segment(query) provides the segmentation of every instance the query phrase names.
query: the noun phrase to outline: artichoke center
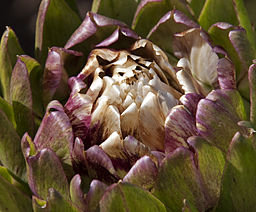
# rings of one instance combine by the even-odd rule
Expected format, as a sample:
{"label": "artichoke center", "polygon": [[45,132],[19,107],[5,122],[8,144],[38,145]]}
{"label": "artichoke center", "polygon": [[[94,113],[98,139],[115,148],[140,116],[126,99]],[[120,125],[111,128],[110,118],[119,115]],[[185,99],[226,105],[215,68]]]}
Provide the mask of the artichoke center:
{"label": "artichoke center", "polygon": [[125,137],[130,135],[134,137],[152,150],[157,150],[164,151],[164,145],[165,135],[164,126],[165,120],[169,110],[174,106],[178,104],[178,100],[174,96],[173,92],[174,88],[169,85],[167,78],[161,68],[154,60],[136,55],[126,51],[115,51],[108,49],[95,49],[91,54],[87,64],[82,73],[88,77],[89,87],[87,93],[92,99],[93,104],[92,111],[92,126],[99,124],[100,128],[98,135],[100,133],[101,146],[105,152],[117,158],[117,153],[123,144]]}

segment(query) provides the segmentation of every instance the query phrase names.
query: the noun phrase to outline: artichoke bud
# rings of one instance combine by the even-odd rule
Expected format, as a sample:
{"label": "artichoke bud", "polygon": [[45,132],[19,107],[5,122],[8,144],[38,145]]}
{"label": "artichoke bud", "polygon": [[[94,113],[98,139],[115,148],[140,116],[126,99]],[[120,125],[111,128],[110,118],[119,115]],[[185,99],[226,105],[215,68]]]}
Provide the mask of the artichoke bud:
{"label": "artichoke bud", "polygon": [[164,142],[165,138],[164,127],[165,120],[169,110],[173,107],[178,104],[178,100],[182,94],[182,90],[176,78],[175,71],[169,63],[165,54],[156,46],[147,40],[139,40],[131,47],[130,51],[124,50],[119,51],[107,49],[94,49],[91,53],[86,65],[78,77],[86,82],[88,89],[86,93],[92,100],[93,104],[91,115],[91,128],[99,123],[98,140],[96,143],[101,143],[101,148],[112,157],[124,158],[123,152],[124,140],[130,134],[152,150],[164,151]]}

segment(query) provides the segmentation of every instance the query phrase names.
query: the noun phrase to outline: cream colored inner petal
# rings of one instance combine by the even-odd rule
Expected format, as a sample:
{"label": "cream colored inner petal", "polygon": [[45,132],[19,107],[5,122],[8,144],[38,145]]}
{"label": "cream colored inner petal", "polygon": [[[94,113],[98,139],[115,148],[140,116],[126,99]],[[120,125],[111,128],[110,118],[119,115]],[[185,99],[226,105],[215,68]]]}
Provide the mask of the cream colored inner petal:
{"label": "cream colored inner petal", "polygon": [[97,99],[100,92],[103,86],[103,80],[97,75],[95,75],[94,79],[91,85],[86,94],[91,97],[93,102],[95,102],[96,98]]}
{"label": "cream colored inner petal", "polygon": [[123,108],[125,109],[130,105],[133,103],[134,103],[133,96],[130,92],[129,92],[124,101],[123,102]]}
{"label": "cream colored inner petal", "polygon": [[123,138],[129,135],[132,135],[136,137],[137,133],[139,114],[139,110],[136,104],[135,103],[131,103],[121,115],[120,120],[121,118],[121,126]]}
{"label": "cream colored inner petal", "polygon": [[120,105],[122,104],[122,100],[120,96],[121,95],[120,91],[120,87],[114,83],[116,82],[111,78],[107,76],[106,75],[103,79],[105,89],[103,93],[102,92],[102,96],[106,96],[108,98],[108,102],[109,106],[111,104]]}
{"label": "cream colored inner petal", "polygon": [[139,133],[139,140],[143,143],[148,146],[153,150],[157,149],[158,150],[163,150],[164,148],[164,123],[165,117],[163,117],[162,111],[161,111],[157,96],[153,93],[149,92],[142,102],[139,113],[139,123],[138,127]]}
{"label": "cream colored inner petal", "polygon": [[204,83],[208,85],[213,85],[217,80],[217,67],[218,61],[219,59],[217,55],[212,49],[208,43],[204,41],[201,45],[196,45],[192,46],[190,55],[190,59],[192,75],[196,77],[201,83]]}
{"label": "cream colored inner petal", "polygon": [[113,132],[104,142],[100,144],[100,146],[104,151],[106,153],[111,157],[114,158],[125,158],[124,152],[123,149],[123,140],[122,140],[117,132]]}
{"label": "cream colored inner petal", "polygon": [[99,121],[101,124],[102,120],[102,117],[104,117],[104,114],[108,106],[108,97],[104,96],[102,96],[98,98],[96,104],[93,109],[93,111],[91,117],[91,124],[92,126],[98,123]]}
{"label": "cream colored inner petal", "polygon": [[[149,81],[149,85],[156,91],[160,92],[166,99],[168,103],[168,106],[169,104],[171,108],[172,106],[170,105],[176,105],[177,103],[177,101],[174,101],[176,97],[176,99],[179,99],[181,97],[181,93],[180,93],[173,88],[169,86],[164,83],[155,75],[153,79]],[[171,96],[175,97],[174,98],[168,99]]]}
{"label": "cream colored inner petal", "polygon": [[107,139],[113,132],[116,132],[120,135],[118,136],[122,136],[121,127],[120,118],[120,114],[118,108],[112,105],[109,105],[105,111],[103,118],[103,122],[101,126],[102,128],[102,137],[103,139]]}
{"label": "cream colored inner petal", "polygon": [[197,93],[195,88],[193,84],[193,80],[191,76],[192,75],[189,75],[186,71],[182,70],[181,70],[176,73],[176,74],[180,84],[182,85],[182,89],[184,90],[185,94],[190,93]]}

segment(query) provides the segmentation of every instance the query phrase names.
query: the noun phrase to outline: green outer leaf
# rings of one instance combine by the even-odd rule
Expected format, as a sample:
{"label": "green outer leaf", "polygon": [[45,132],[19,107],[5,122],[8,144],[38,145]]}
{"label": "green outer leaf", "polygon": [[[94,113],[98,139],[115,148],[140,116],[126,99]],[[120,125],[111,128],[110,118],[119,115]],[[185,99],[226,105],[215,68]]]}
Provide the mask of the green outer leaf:
{"label": "green outer leaf", "polygon": [[50,187],[47,199],[47,201],[42,200],[34,196],[33,197],[33,208],[34,212],[42,212],[40,211],[47,212],[79,212],[79,211],[76,207],[72,205],[72,203],[64,199],[58,192],[51,188]]}
{"label": "green outer leaf", "polygon": [[248,69],[252,62],[254,58],[254,54],[252,46],[249,41],[245,30],[225,23],[218,23],[210,27],[209,32],[210,35],[216,45],[221,45],[227,52],[229,57],[235,65],[236,71],[237,84],[239,92],[248,100],[249,98],[248,77],[247,75]]}
{"label": "green outer leaf", "polygon": [[28,174],[29,184],[32,191],[43,199],[47,199],[48,191],[50,188],[54,188],[59,192],[67,199],[69,199],[69,185],[62,166],[58,158],[52,150],[48,149],[42,149],[37,155],[28,157],[27,159],[28,167]]}
{"label": "green outer leaf", "polygon": [[5,114],[9,120],[13,125],[15,128],[16,126],[16,125],[14,117],[13,109],[11,104],[10,104],[5,100],[1,97],[0,98],[0,110],[2,110]]}
{"label": "green outer leaf", "polygon": [[33,107],[34,112],[40,117],[42,117],[44,113],[44,109],[42,101],[42,85],[41,80],[43,73],[42,67],[40,65],[35,59],[31,57],[26,55],[19,56],[19,58],[22,62],[24,62],[28,71],[29,75],[30,84],[32,93]]}
{"label": "green outer leaf", "polygon": [[166,207],[167,211],[181,211],[183,204],[183,199],[185,198],[194,205],[200,211],[206,211],[206,200],[204,194],[202,193],[202,189],[197,169],[194,163],[193,155],[190,151],[183,147],[180,147],[173,152],[167,155],[167,156],[163,161],[160,167],[158,177],[155,184],[155,188],[153,193],[159,200],[163,202]]}
{"label": "green outer leaf", "polygon": [[21,48],[17,38],[14,32],[11,28],[7,27],[7,28],[2,37],[0,47],[0,82],[3,95],[4,98],[8,101],[10,101],[10,81],[12,70],[16,62],[16,56],[22,54],[23,54],[23,50]]}
{"label": "green outer leaf", "polygon": [[[255,32],[252,27],[248,13],[243,2],[243,0],[233,0],[237,14],[238,18],[239,21],[241,26],[246,30],[247,34],[247,36],[251,44],[254,51],[256,50],[256,36]],[[254,53],[255,55],[255,51]]]}
{"label": "green outer leaf", "polygon": [[20,137],[22,137],[25,132],[29,132],[30,135],[34,136],[35,130],[35,126],[32,107],[32,92],[30,86],[29,78],[27,69],[25,63],[24,63],[18,58],[17,62],[13,70],[10,85],[10,93],[12,102],[15,121],[17,126],[16,125],[16,130]]}
{"label": "green outer leaf", "polygon": [[0,176],[4,177],[5,179],[21,192],[29,197],[33,194],[32,193],[27,183],[26,183],[9,171],[6,167],[0,166]]}
{"label": "green outer leaf", "polygon": [[182,212],[198,212],[198,211],[195,206],[190,203],[189,201],[185,200],[184,201],[184,207],[182,208]]}
{"label": "green outer leaf", "polygon": [[33,211],[36,212],[43,212],[41,211],[46,212],[50,212],[46,204],[48,203],[44,200],[41,200],[41,199],[35,196],[33,196],[32,199]]}
{"label": "green outer leaf", "polygon": [[74,12],[68,5],[65,0],[43,0],[40,5],[38,16],[36,24],[35,50],[35,55],[37,60],[44,64],[46,59],[47,53],[49,47],[56,46],[63,47],[68,39],[77,27],[80,25],[81,21],[79,15]]}
{"label": "green outer leaf", "polygon": [[92,6],[92,12],[99,14],[115,19],[119,20],[125,23],[130,26],[131,26],[134,15],[136,11],[136,9],[141,0],[127,0],[123,1],[117,0],[94,0]]}
{"label": "green outer leaf", "polygon": [[256,126],[256,64],[252,64],[254,65],[251,65],[249,70],[248,75],[250,90],[250,120],[255,130]]}
{"label": "green outer leaf", "polygon": [[25,172],[26,174],[25,162],[22,151],[21,150],[20,138],[16,132],[13,126],[4,113],[0,110],[0,160],[3,165],[9,169],[9,170],[22,179],[25,180]]}
{"label": "green outer leaf", "polygon": [[198,20],[199,24],[201,25],[203,29],[208,30],[209,27],[213,24],[217,22],[226,22],[234,25],[238,25],[239,23],[237,19],[235,10],[233,6],[233,0],[207,0],[202,10]]}
{"label": "green outer leaf", "polygon": [[80,14],[79,11],[78,6],[76,2],[78,1],[75,0],[65,0],[65,1],[68,5],[75,13],[79,15]]}
{"label": "green outer leaf", "polygon": [[206,0],[190,0],[190,3],[189,4],[194,13],[197,18],[198,18],[204,5]]}
{"label": "green outer leaf", "polygon": [[59,211],[78,212],[79,210],[75,208],[72,204],[63,198],[58,192],[53,189],[49,189],[48,202],[50,210],[51,211]]}
{"label": "green outer leaf", "polygon": [[236,76],[239,76],[240,73],[243,69],[243,64],[241,64],[241,62],[237,53],[234,47],[229,39],[229,33],[230,31],[235,29],[235,27],[231,25],[230,26],[230,27],[226,29],[222,29],[215,25],[214,25],[209,28],[208,32],[210,35],[215,45],[220,45],[227,51],[228,55],[234,64],[236,68]]}
{"label": "green outer leaf", "polygon": [[16,124],[16,131],[21,138],[23,136],[25,132],[29,132],[30,135],[33,136],[35,135],[35,124],[33,116],[33,113],[31,109],[27,107],[23,104],[17,101],[13,101],[12,104],[13,106],[14,116]]}
{"label": "green outer leaf", "polygon": [[8,177],[8,173],[1,170],[0,171],[0,211],[3,212],[15,211],[16,212],[22,212],[27,211],[25,212],[33,211],[32,208],[32,204],[31,200],[28,196],[23,193],[16,187],[10,182],[11,178],[10,174]]}
{"label": "green outer leaf", "polygon": [[223,178],[223,185],[218,207],[217,206],[216,211],[253,211],[255,210],[256,176],[256,167],[255,165],[256,161],[256,157],[255,134],[248,138],[243,137],[239,132],[234,137],[231,145],[229,150],[227,167],[226,167]]}
{"label": "green outer leaf", "polygon": [[146,37],[150,30],[155,26],[162,16],[163,16],[169,11],[175,9],[179,10],[185,14],[189,17],[192,18],[192,16],[189,11],[184,2],[179,0],[172,0],[174,1],[166,0],[162,0],[160,1],[153,1],[148,3],[142,7],[139,11],[137,9],[132,25],[132,29],[142,37]]}
{"label": "green outer leaf", "polygon": [[163,204],[149,192],[141,188],[128,183],[124,183],[120,182],[121,183],[114,184],[111,186],[109,188],[105,193],[100,202],[100,211],[102,212],[117,211],[134,211],[155,212],[159,211],[165,212],[166,210]]}
{"label": "green outer leaf", "polygon": [[222,179],[223,172],[225,164],[225,157],[221,150],[207,142],[207,141],[200,137],[190,137],[188,143],[195,149],[198,168],[204,184],[204,186],[209,197],[210,203],[210,207],[214,207],[216,204],[220,194],[220,190]]}

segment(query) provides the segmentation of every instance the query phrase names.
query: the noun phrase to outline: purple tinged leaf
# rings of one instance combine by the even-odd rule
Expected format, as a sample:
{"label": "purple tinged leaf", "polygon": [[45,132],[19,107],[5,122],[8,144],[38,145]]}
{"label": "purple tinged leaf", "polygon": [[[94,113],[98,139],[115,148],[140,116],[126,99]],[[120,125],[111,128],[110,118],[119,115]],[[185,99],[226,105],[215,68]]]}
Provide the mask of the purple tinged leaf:
{"label": "purple tinged leaf", "polygon": [[34,156],[26,158],[28,166],[28,180],[30,188],[35,195],[44,199],[46,199],[48,195],[48,190],[51,188],[55,188],[59,192],[67,199],[69,199],[69,188],[67,179],[60,161],[56,155],[52,150],[48,149],[43,149]]}
{"label": "purple tinged leaf", "polygon": [[79,174],[76,174],[72,179],[70,183],[70,192],[71,200],[77,207],[83,211],[86,211],[86,206],[84,194],[81,188],[81,184],[82,182],[81,178]]}
{"label": "purple tinged leaf", "polygon": [[80,18],[69,6],[68,1],[64,0],[43,0],[40,5],[36,25],[35,49],[36,59],[42,64],[44,64],[47,56],[48,47],[49,48],[53,46],[58,46],[63,47],[68,38],[79,25],[81,23]]}
{"label": "purple tinged leaf", "polygon": [[132,136],[128,136],[124,139],[123,143],[124,151],[126,155],[128,160],[127,162],[132,166],[136,163],[136,161],[145,155],[149,156],[155,163],[157,163],[157,159],[153,156],[149,147],[140,142],[135,138]]}
{"label": "purple tinged leaf", "polygon": [[76,75],[80,72],[84,65],[84,62],[85,58],[83,57],[83,53],[79,51],[69,50],[64,48],[56,47],[52,47],[51,49],[56,52],[60,55],[63,62],[63,69],[67,72],[68,76],[71,76]]}
{"label": "purple tinged leaf", "polygon": [[236,132],[242,130],[237,123],[242,120],[246,120],[246,116],[245,112],[242,98],[236,90],[217,90],[211,92],[207,97],[199,102],[196,117],[196,125],[200,136],[201,136],[211,143],[215,145],[224,151],[226,151],[232,138]]}
{"label": "purple tinged leaf", "polygon": [[[138,36],[123,23],[119,21],[90,12],[88,12],[84,20],[77,30],[73,34],[68,41],[65,46],[66,49],[70,49],[70,48],[79,50],[83,52],[86,57],[97,44],[102,45],[108,45],[115,44],[121,48],[128,48],[131,44],[130,40],[138,39]],[[122,40],[119,42],[119,38]],[[117,31],[114,33],[115,30],[119,30]],[[130,41],[127,43],[125,42]],[[99,43],[104,42],[101,44]]]}
{"label": "purple tinged leaf", "polygon": [[96,179],[102,180],[107,182],[111,181],[110,182],[116,181],[118,178],[116,174],[116,171],[110,158],[109,157],[99,146],[95,145],[85,151],[86,156],[86,160],[88,164],[88,168],[89,176],[93,178],[98,178]]}
{"label": "purple tinged leaf", "polygon": [[229,59],[225,58],[221,58],[218,63],[217,69],[218,73],[218,81],[221,89],[236,89],[235,69],[234,65]]}
{"label": "purple tinged leaf", "polygon": [[147,156],[143,156],[145,157],[140,158],[132,167],[128,173],[127,173],[123,179],[124,182],[128,182],[132,184],[137,185],[145,189],[151,189],[153,186],[157,177],[158,171],[158,170],[155,163]]}
{"label": "purple tinged leaf", "polygon": [[[125,42],[125,44],[124,48],[129,46],[133,44],[136,39],[137,41],[140,37],[134,32],[128,28],[122,28],[118,27],[110,36],[95,46],[95,47],[99,48],[100,47],[108,47],[121,49],[122,48],[119,42]],[[130,45],[129,44],[130,42]]]}
{"label": "purple tinged leaf", "polygon": [[16,124],[16,130],[20,137],[26,132],[29,132],[33,137],[34,133],[35,127],[33,112],[32,92],[31,90],[28,72],[27,68],[25,63],[20,60],[20,58],[18,58],[15,66],[12,72],[12,74],[10,84],[10,92],[12,104],[13,106],[14,116]]}
{"label": "purple tinged leaf", "polygon": [[256,127],[256,64],[252,64],[249,69],[248,76],[249,80],[250,94],[250,120],[252,124]]}
{"label": "purple tinged leaf", "polygon": [[197,135],[197,131],[195,123],[195,118],[184,106],[180,105],[173,107],[170,112],[166,118],[165,125],[165,152],[167,153],[172,152],[177,148],[181,146],[188,147],[187,142],[187,140],[190,136]]}
{"label": "purple tinged leaf", "polygon": [[25,175],[26,171],[25,162],[20,145],[20,138],[13,126],[4,113],[0,110],[0,159],[1,163],[13,173],[25,181],[26,177]]}
{"label": "purple tinged leaf", "polygon": [[188,9],[186,2],[182,0],[175,0],[171,1],[165,0],[143,0],[145,1],[141,1],[137,8],[137,10],[134,16],[132,27],[137,33],[143,37],[146,37],[149,32],[157,23],[160,19],[162,17],[169,11],[176,9],[182,12],[192,18],[192,16]]}
{"label": "purple tinged leaf", "polygon": [[72,77],[69,81],[70,87],[71,85],[72,92],[67,102],[64,107],[65,107],[65,111],[67,114],[70,120],[70,122],[72,126],[75,138],[76,137],[78,137],[85,141],[87,134],[91,124],[91,112],[93,105],[92,99],[88,95],[84,94],[83,95],[83,90],[86,86],[83,82],[83,81],[78,78],[77,78]]}
{"label": "purple tinged leaf", "polygon": [[172,10],[165,14],[151,30],[147,36],[147,39],[151,40],[151,41],[165,51],[169,57],[169,59],[171,58],[168,54],[174,55],[173,54],[173,36],[175,33],[179,33],[187,30],[190,28],[195,28],[200,27],[193,20],[189,19],[186,15],[181,12],[177,10]]}
{"label": "purple tinged leaf", "polygon": [[243,29],[238,29],[229,32],[229,38],[235,49],[238,54],[239,58],[243,64],[245,68],[237,80],[239,80],[238,85],[238,89],[243,96],[248,99],[250,94],[249,95],[248,77],[247,73],[248,69],[252,62],[254,58],[254,53],[251,45],[247,38],[246,31]]}
{"label": "purple tinged leaf", "polygon": [[183,200],[184,198],[196,206],[199,211],[204,211],[208,209],[208,198],[205,192],[196,166],[194,162],[194,155],[187,149],[183,147],[180,147],[173,152],[167,155],[163,161],[159,170],[158,176],[155,184],[153,193],[166,207],[170,211],[179,211],[183,206]]}
{"label": "purple tinged leaf", "polygon": [[1,39],[0,48],[0,77],[1,89],[3,93],[3,96],[9,103],[11,99],[10,94],[10,82],[12,70],[15,64],[17,59],[17,55],[23,54],[23,50],[21,48],[15,33],[14,32],[10,27],[7,27],[7,28],[3,35]]}
{"label": "purple tinged leaf", "polygon": [[107,185],[97,180],[93,180],[90,185],[90,188],[87,194],[86,195],[85,201],[89,211],[94,212],[98,211],[99,207],[99,202],[104,194],[106,189],[107,189]]}
{"label": "purple tinged leaf", "polygon": [[72,151],[72,166],[75,172],[78,173],[82,176],[84,175],[88,175],[89,167],[88,161],[87,161],[85,149],[83,141],[79,138],[77,137],[75,140]]}
{"label": "purple tinged leaf", "polygon": [[63,163],[68,164],[66,165],[71,165],[71,150],[73,143],[74,138],[71,124],[68,117],[64,111],[64,109],[61,104],[57,101],[52,101],[48,106],[44,117],[35,137],[34,142],[36,146],[39,151],[45,148],[49,148],[53,150]]}
{"label": "purple tinged leaf", "polygon": [[68,84],[71,90],[71,92],[70,96],[71,96],[81,91],[87,87],[85,83],[80,78],[76,77],[71,77],[70,79],[69,77]]}
{"label": "purple tinged leaf", "polygon": [[241,60],[248,68],[252,61],[254,58],[253,50],[250,44],[246,35],[246,31],[242,28],[234,30],[233,30],[229,32],[229,38],[234,47],[237,52]]}
{"label": "purple tinged leaf", "polygon": [[63,61],[61,57],[61,54],[53,49],[50,49],[48,55],[45,66],[44,74],[43,79],[43,100],[45,105],[47,105],[53,98],[56,94],[58,98],[62,99],[66,98],[69,90],[67,85],[68,77],[66,71],[65,73]]}
{"label": "purple tinged leaf", "polygon": [[82,175],[83,174],[88,174],[87,168],[88,166],[86,159],[84,150],[84,146],[83,142],[80,138],[76,138],[74,142],[73,148],[72,151],[72,164],[74,171]]}
{"label": "purple tinged leaf", "polygon": [[151,152],[154,157],[157,158],[157,167],[159,167],[160,166],[162,162],[165,157],[165,153],[158,151],[153,151]]}
{"label": "purple tinged leaf", "polygon": [[240,79],[244,72],[247,71],[245,65],[240,59],[237,52],[234,47],[229,38],[229,32],[240,28],[227,23],[222,22],[218,22],[211,26],[208,31],[215,44],[223,47],[227,52],[228,56],[234,64],[235,65],[236,77],[238,79]]}
{"label": "purple tinged leaf", "polygon": [[255,51],[256,41],[255,35],[256,35],[254,30],[253,25],[250,20],[250,18],[248,14],[247,10],[243,1],[241,0],[233,0],[233,4],[236,11],[237,17],[241,26],[246,30],[248,39],[251,44],[252,47]]}
{"label": "purple tinged leaf", "polygon": [[180,101],[188,110],[194,117],[196,114],[198,102],[204,97],[200,95],[195,93],[189,93],[184,95],[180,98]]}

